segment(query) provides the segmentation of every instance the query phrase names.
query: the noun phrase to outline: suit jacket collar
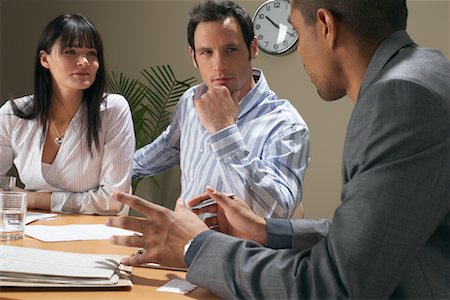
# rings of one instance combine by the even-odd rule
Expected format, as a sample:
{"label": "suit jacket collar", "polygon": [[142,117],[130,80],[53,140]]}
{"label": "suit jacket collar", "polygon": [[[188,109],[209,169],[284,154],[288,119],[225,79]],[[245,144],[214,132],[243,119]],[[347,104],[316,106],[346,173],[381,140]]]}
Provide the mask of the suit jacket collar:
{"label": "suit jacket collar", "polygon": [[394,32],[390,34],[381,42],[369,64],[359,91],[358,96],[358,100],[362,94],[365,90],[388,62],[395,56],[400,49],[406,46],[411,45],[416,45],[407,33],[407,32],[403,30],[399,30]]}

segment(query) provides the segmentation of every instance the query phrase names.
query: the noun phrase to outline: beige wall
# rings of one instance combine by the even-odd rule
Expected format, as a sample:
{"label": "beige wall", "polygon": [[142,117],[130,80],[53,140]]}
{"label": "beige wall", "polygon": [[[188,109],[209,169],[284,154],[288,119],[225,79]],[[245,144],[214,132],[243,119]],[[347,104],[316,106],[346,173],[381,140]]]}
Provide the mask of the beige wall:
{"label": "beige wall", "polygon": [[[128,75],[138,77],[141,70],[159,64],[171,64],[177,76],[181,78],[197,75],[188,56],[186,37],[187,11],[196,1],[185,0],[159,1],[146,0],[134,1],[99,0],[95,1],[71,0],[0,0],[1,44],[0,59],[0,94],[2,102],[8,98],[30,93],[32,89],[32,70],[34,49],[40,33],[47,22],[58,14],[69,12],[79,12],[89,17],[96,25],[103,37],[106,50],[107,68],[111,71],[121,71]],[[332,217],[333,211],[339,202],[341,185],[340,166],[345,130],[352,107],[350,100],[346,99],[332,103],[326,103],[319,99],[314,88],[309,82],[296,53],[281,57],[275,57],[260,53],[255,65],[263,69],[273,90],[281,97],[289,99],[299,111],[310,127],[312,142],[310,167],[307,172],[303,201],[307,218]],[[410,15],[407,30],[420,45],[439,49],[450,58],[450,1],[428,0],[408,0]],[[144,183],[138,191],[140,195],[171,206],[179,191],[179,171],[175,169],[166,173],[160,181],[163,188],[150,196],[149,185]],[[263,1],[236,0],[252,14]]]}

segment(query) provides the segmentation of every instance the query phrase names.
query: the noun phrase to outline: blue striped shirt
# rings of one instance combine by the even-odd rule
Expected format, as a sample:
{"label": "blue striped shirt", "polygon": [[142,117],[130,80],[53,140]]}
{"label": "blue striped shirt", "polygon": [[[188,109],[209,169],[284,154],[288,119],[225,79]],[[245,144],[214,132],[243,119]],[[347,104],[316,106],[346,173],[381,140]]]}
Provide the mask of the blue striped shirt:
{"label": "blue striped shirt", "polygon": [[240,102],[240,111],[236,124],[225,128],[213,134],[209,134],[197,117],[194,102],[208,88],[203,84],[193,87],[184,93],[177,106],[170,126],[153,142],[136,151],[134,157],[133,178],[155,175],[179,163],[182,172],[181,183],[182,187],[181,198],[187,200],[204,192],[206,186],[209,185],[220,191],[233,193],[248,203],[255,213],[264,217],[290,217],[301,200],[303,180],[309,159],[309,129],[295,108],[286,99],[279,99],[269,87],[261,70],[254,69],[253,74],[256,84]]}

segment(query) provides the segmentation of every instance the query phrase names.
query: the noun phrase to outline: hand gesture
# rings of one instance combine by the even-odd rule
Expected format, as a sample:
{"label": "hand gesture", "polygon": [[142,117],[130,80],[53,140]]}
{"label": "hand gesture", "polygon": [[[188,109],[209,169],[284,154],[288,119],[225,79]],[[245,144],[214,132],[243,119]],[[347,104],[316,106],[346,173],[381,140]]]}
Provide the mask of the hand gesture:
{"label": "hand gesture", "polygon": [[263,218],[255,214],[247,204],[242,200],[234,196],[230,197],[223,193],[219,193],[210,187],[206,187],[206,194],[202,194],[188,201],[187,204],[190,207],[195,205],[206,199],[210,198],[216,201],[216,204],[205,207],[194,211],[197,215],[208,213],[213,214],[217,214],[217,216],[205,220],[205,222],[208,226],[213,227],[217,226],[217,230],[223,233],[231,235],[240,238],[254,241],[266,246],[267,241],[267,237],[266,220]]}
{"label": "hand gesture", "polygon": [[208,226],[186,207],[182,201],[178,199],[175,212],[166,208],[152,203],[135,196],[123,193],[112,193],[113,199],[123,203],[140,212],[146,216],[146,218],[125,217],[111,217],[107,219],[106,225],[135,231],[140,233],[133,236],[114,236],[110,239],[114,244],[132,247],[138,247],[144,250],[142,253],[122,259],[121,263],[134,266],[150,262],[158,263],[165,266],[182,267],[186,267],[184,260],[183,249],[185,244],[202,232],[208,230]]}
{"label": "hand gesture", "polygon": [[203,126],[206,128],[209,133],[214,133],[224,128],[236,123],[236,120],[240,110],[239,101],[238,99],[240,94],[239,89],[231,94],[227,87],[223,86],[215,86],[202,95],[199,99],[195,99],[195,106],[198,117]]}

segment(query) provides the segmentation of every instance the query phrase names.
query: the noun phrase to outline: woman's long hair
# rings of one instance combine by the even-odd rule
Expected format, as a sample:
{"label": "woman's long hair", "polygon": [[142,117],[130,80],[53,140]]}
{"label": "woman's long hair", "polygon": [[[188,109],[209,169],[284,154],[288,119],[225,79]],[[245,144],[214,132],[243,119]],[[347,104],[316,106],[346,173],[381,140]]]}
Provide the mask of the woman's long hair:
{"label": "woman's long hair", "polygon": [[87,141],[90,152],[94,142],[97,149],[100,148],[98,134],[101,129],[100,122],[100,106],[104,98],[105,86],[105,67],[103,49],[103,44],[100,36],[92,23],[84,16],[77,14],[65,14],[57,17],[50,22],[44,30],[40,38],[35,54],[34,87],[34,93],[32,98],[28,105],[19,108],[15,102],[11,100],[11,103],[14,114],[21,118],[28,119],[33,119],[37,118],[43,127],[43,132],[42,143],[48,126],[50,101],[53,92],[52,83],[52,79],[50,71],[42,66],[40,60],[40,53],[42,50],[49,53],[54,45],[59,41],[60,51],[66,48],[75,47],[80,47],[95,48],[97,52],[97,57],[99,64],[95,80],[91,86],[84,91],[83,96],[83,102],[87,109],[87,115],[83,117],[87,126]]}

